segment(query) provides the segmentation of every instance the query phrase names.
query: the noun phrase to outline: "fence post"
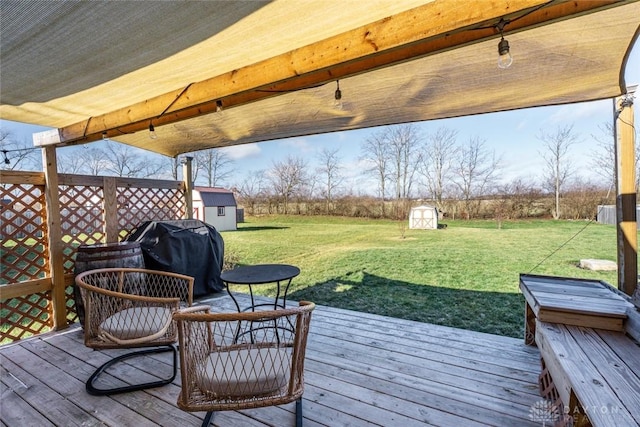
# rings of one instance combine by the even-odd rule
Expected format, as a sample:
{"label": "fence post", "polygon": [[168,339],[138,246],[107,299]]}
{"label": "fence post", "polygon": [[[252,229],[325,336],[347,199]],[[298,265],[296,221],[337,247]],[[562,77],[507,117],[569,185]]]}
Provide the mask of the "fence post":
{"label": "fence post", "polygon": [[192,165],[193,157],[185,156],[183,163],[183,177],[185,189],[185,219],[193,219],[193,186],[192,169]]}
{"label": "fence post", "polygon": [[63,243],[62,239],[58,176],[57,169],[56,151],[55,146],[46,146],[42,148],[44,176],[45,176],[45,193],[47,220],[47,227],[49,247],[49,263],[52,285],[52,299],[54,328],[57,330],[63,329],[67,327],[66,288],[63,265]]}
{"label": "fence post", "polygon": [[638,247],[637,232],[636,203],[637,204],[635,172],[634,121],[633,96],[635,87],[628,88],[628,94],[615,99],[614,104],[615,124],[614,122],[615,136],[616,175],[617,187],[616,208],[617,214],[618,260],[618,288],[630,296],[636,291],[638,278],[637,251]]}
{"label": "fence post", "polygon": [[117,192],[116,177],[103,177],[103,205],[105,234],[106,238],[106,243],[117,243],[119,240],[119,232],[117,198]]}

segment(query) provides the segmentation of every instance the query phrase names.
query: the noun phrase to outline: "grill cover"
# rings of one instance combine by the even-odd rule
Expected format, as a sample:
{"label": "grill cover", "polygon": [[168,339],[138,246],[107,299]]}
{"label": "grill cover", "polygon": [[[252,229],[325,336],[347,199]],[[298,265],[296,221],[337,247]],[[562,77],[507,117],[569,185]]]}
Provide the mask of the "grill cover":
{"label": "grill cover", "polygon": [[142,223],[126,240],[139,242],[143,253],[146,268],[154,270],[173,272],[188,275],[194,277],[194,296],[197,297],[224,290],[224,285],[220,277],[224,259],[224,242],[221,236],[214,227],[199,220],[175,220],[173,221],[150,221]]}

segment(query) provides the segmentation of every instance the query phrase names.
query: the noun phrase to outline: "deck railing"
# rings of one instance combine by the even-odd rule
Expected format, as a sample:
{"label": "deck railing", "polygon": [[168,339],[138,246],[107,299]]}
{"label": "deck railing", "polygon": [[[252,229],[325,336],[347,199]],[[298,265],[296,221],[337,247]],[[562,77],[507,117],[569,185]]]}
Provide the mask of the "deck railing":
{"label": "deck railing", "polygon": [[[0,345],[50,330],[56,323],[59,329],[77,320],[72,289],[76,250],[79,245],[122,241],[143,221],[184,219],[187,207],[185,185],[183,181],[175,181],[59,174],[57,178],[57,190],[53,198],[47,194],[46,175],[42,172],[3,171],[0,175],[0,286],[1,312]],[[57,301],[51,293],[58,282],[64,287],[64,297]],[[58,232],[51,234],[51,227],[56,227]],[[63,276],[54,280],[56,273]]]}

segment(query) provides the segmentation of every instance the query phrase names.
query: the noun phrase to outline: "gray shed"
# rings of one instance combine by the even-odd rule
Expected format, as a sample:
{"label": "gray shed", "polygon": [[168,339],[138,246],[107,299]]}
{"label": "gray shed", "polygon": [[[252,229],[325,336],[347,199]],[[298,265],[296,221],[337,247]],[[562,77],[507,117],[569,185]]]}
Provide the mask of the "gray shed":
{"label": "gray shed", "polygon": [[214,187],[195,187],[193,193],[193,217],[213,226],[219,231],[237,230],[237,218],[236,214],[237,204],[234,195],[230,190]]}
{"label": "gray shed", "polygon": [[[602,224],[617,225],[616,210],[616,205],[598,205],[597,212],[597,222]],[[640,205],[636,205],[636,220],[639,225],[640,223]]]}

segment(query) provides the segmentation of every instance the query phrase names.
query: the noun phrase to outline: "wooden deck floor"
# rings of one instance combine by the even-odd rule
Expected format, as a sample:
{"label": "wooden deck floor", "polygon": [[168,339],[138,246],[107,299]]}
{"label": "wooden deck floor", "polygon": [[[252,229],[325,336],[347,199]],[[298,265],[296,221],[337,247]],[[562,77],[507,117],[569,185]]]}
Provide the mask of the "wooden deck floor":
{"label": "wooden deck floor", "polygon": [[[529,419],[530,409],[540,398],[537,391],[537,376],[540,370],[538,349],[525,346],[521,340],[320,306],[314,312],[305,368],[304,418],[306,426],[475,426],[484,425],[507,426],[540,426]],[[175,404],[179,388],[179,378],[170,386],[108,397],[93,397],[84,392],[84,383],[93,370],[119,351],[94,351],[83,346],[81,329],[73,328],[0,348],[1,380],[0,426],[155,426],[199,426],[204,413],[184,413]],[[294,426],[294,406],[286,406],[217,414],[215,426]],[[168,358],[158,356],[112,373],[121,380],[166,369]],[[209,302],[218,309],[231,309],[230,297],[220,297]]]}

